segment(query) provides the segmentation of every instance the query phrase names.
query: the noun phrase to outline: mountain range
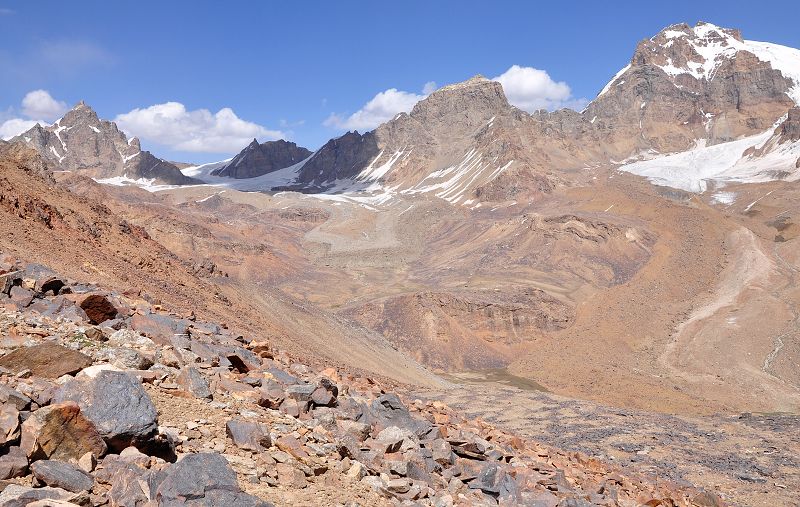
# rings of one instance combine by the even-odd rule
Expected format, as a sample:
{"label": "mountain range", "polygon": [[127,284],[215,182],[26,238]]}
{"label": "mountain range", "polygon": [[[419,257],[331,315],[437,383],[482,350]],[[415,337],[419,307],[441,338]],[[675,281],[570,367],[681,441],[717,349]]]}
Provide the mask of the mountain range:
{"label": "mountain range", "polygon": [[[344,504],[355,497],[370,505],[589,505],[794,506],[799,488],[800,368],[800,50],[748,40],[736,29],[702,23],[672,25],[632,47],[633,57],[582,110],[523,111],[509,102],[501,83],[478,76],[434,90],[410,109],[368,132],[346,132],[313,151],[289,141],[253,141],[229,160],[190,166],[158,159],[82,102],[49,127],[39,125],[0,146],[0,322],[0,353],[52,341],[92,356],[81,379],[113,366],[140,378],[180,452],[224,454],[247,492],[280,505]],[[113,495],[137,494],[129,503],[143,505],[169,465],[125,451],[104,459],[94,473],[104,493],[111,472],[123,475]],[[45,385],[33,368],[0,375],[36,400],[11,414],[8,438],[13,440],[16,420],[27,430],[50,410],[49,387],[73,381],[58,374]],[[97,326],[89,321],[112,302],[119,317]],[[247,424],[255,440],[243,449],[234,419]],[[0,466],[15,458],[0,445]],[[89,500],[99,507],[106,498],[96,493]],[[212,493],[239,496],[238,487]],[[0,388],[0,401],[16,395]],[[464,419],[482,427],[479,436]]]}
{"label": "mountain range", "polygon": [[[785,46],[744,40],[739,31],[701,22],[694,26],[676,24],[639,43],[629,64],[619,71],[581,113],[565,109],[527,114],[509,104],[499,83],[477,76],[462,83],[442,87],[418,103],[409,114],[402,113],[369,133],[350,132],[329,141],[314,152],[287,141],[253,142],[230,160],[182,171],[198,179],[183,175],[176,166],[141,150],[138,138],[128,140],[113,123],[99,120],[94,112],[82,102],[52,126],[37,126],[12,140],[26,142],[64,170],[79,171],[100,180],[178,185],[195,184],[205,176],[250,179],[280,172],[279,177],[256,182],[250,189],[355,194],[379,203],[398,195],[434,195],[453,203],[468,204],[528,197],[550,190],[559,180],[557,172],[611,164],[675,187],[705,191],[707,180],[796,179],[800,147],[779,143],[755,149],[767,132],[780,128],[789,110],[800,103],[800,51]],[[710,174],[694,167],[656,169],[661,158],[676,153],[701,151],[717,145],[726,145],[726,164]],[[676,178],[660,174],[678,171],[685,173]]]}

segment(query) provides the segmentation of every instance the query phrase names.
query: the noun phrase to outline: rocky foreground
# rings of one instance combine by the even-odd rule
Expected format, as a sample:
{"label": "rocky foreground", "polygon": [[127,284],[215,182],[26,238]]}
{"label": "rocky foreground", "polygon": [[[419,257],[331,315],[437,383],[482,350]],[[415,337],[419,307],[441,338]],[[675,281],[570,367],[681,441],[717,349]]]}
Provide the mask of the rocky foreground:
{"label": "rocky foreground", "polygon": [[288,505],[509,505],[554,506],[611,505],[722,506],[718,496],[692,487],[632,474],[577,453],[565,453],[507,433],[479,420],[467,420],[438,401],[409,400],[385,389],[379,381],[332,368],[318,371],[271,347],[256,336],[240,336],[223,325],[199,321],[192,315],[172,315],[144,293],[119,293],[62,278],[48,268],[0,255],[0,457],[0,506],[123,506],[184,505],[245,506]]}

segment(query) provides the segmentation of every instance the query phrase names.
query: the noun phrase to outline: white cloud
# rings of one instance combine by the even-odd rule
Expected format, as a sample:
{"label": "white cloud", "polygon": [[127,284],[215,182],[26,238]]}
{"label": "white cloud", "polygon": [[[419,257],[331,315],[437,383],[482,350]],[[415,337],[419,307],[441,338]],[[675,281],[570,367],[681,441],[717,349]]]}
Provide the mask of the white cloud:
{"label": "white cloud", "polygon": [[[421,95],[391,88],[376,95],[360,109],[346,118],[334,113],[329,116],[323,123],[326,126],[349,130],[359,130],[366,131],[371,130],[391,119],[399,113],[411,111],[415,104],[426,97],[428,93]],[[426,89],[430,87],[428,82]]]}
{"label": "white cloud", "polygon": [[[0,124],[0,138],[7,140],[19,135],[33,127],[38,121],[16,118],[12,118]],[[40,121],[39,123],[44,124],[46,123]]]}
{"label": "white cloud", "polygon": [[62,115],[67,109],[66,103],[53,98],[48,91],[39,89],[26,94],[21,103],[21,115],[15,112],[16,108],[12,107],[0,115],[0,138],[7,140],[26,131],[38,123],[42,125],[48,125],[54,120]]}
{"label": "white cloud", "polygon": [[30,118],[43,118],[53,121],[63,115],[68,109],[67,105],[64,101],[59,101],[53,98],[48,91],[39,89],[30,92],[26,94],[22,101],[22,111],[24,115]]}
{"label": "white cloud", "polygon": [[426,82],[424,86],[422,91],[424,95],[428,95],[434,92],[438,87],[437,83],[434,81],[428,81],[430,82]]}
{"label": "white cloud", "polygon": [[553,110],[564,107],[581,108],[586,104],[586,100],[572,97],[571,88],[564,82],[555,82],[546,71],[529,67],[522,67],[518,65],[513,65],[504,73],[492,79],[502,85],[507,98],[512,105],[529,112],[541,109]]}
{"label": "white cloud", "polygon": [[402,112],[409,113],[416,103],[425,98],[439,87],[435,81],[429,81],[424,84],[421,94],[399,90],[395,88],[391,88],[377,94],[360,109],[349,116],[342,114],[333,113],[324,121],[323,125],[343,130],[354,130],[369,131],[390,120]]}
{"label": "white cloud", "polygon": [[235,153],[239,151],[255,138],[262,140],[272,140],[285,137],[283,132],[276,130],[270,130],[258,124],[240,119],[231,108],[224,108],[213,114],[207,108],[190,111],[182,104],[177,102],[169,102],[144,108],[137,108],[127,113],[118,115],[115,120],[119,127],[128,134],[180,151],[216,153]]}

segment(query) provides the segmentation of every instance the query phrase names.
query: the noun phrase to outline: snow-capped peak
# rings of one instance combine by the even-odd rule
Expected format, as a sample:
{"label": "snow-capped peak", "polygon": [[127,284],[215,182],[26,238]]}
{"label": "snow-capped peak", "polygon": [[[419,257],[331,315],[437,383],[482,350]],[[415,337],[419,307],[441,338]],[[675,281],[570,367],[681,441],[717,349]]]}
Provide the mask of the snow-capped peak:
{"label": "snow-capped peak", "polygon": [[[736,56],[739,51],[746,51],[753,54],[760,60],[768,63],[795,84],[787,93],[796,104],[800,105],[800,50],[776,44],[742,39],[738,30],[723,28],[710,23],[700,22],[693,28],[686,24],[671,25],[651,38],[641,50],[650,53],[647,57],[647,62],[657,66],[670,76],[689,75],[698,80],[712,80],[717,69],[723,62]],[[632,65],[628,65],[615,75],[597,96],[602,96],[616,83],[623,79],[626,72]]]}

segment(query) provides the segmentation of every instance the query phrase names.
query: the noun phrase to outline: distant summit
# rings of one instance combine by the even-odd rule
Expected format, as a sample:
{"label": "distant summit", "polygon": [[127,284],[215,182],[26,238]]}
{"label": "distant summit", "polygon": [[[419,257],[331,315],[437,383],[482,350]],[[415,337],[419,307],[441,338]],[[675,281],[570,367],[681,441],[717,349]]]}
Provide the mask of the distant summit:
{"label": "distant summit", "polygon": [[43,126],[38,124],[10,141],[20,142],[32,147],[61,170],[78,172],[97,179],[114,178],[126,178],[132,180],[146,180],[161,184],[181,185],[197,183],[195,179],[183,175],[176,166],[154,156],[149,151],[143,151],[137,138],[128,139],[124,133],[112,122],[99,119],[95,111],[82,100],[51,126]]}
{"label": "distant summit", "polygon": [[240,179],[261,176],[297,164],[312,155],[311,151],[295,144],[284,140],[270,141],[259,144],[255,138],[250,144],[227,164],[211,173],[216,176],[225,176]]}

